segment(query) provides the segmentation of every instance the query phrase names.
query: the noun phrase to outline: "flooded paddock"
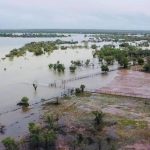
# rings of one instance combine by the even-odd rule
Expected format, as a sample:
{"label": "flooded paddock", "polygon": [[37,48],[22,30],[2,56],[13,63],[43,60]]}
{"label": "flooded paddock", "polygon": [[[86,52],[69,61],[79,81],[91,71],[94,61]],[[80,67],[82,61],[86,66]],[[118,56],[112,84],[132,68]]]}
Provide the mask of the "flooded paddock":
{"label": "flooded paddock", "polygon": [[[33,56],[33,54],[29,53],[25,56],[13,59],[13,60],[6,59],[0,61],[0,104],[0,126],[3,125],[5,126],[5,134],[0,134],[0,140],[8,136],[19,138],[24,135],[28,133],[28,123],[31,122],[39,121],[42,114],[41,108],[41,104],[36,105],[32,106],[32,104],[36,104],[37,102],[41,102],[41,99],[48,99],[53,97],[60,96],[63,91],[69,88],[74,88],[78,87],[82,84],[86,84],[86,89],[90,89],[94,90],[107,84],[117,75],[117,71],[113,71],[106,75],[102,75],[100,72],[100,66],[97,59],[93,57],[92,52],[93,54],[93,49],[69,49],[65,50],[56,50],[49,55]],[[11,50],[22,46],[26,43],[34,41],[56,40],[51,38],[33,38],[28,39],[20,38],[0,38],[0,48],[1,46],[0,54],[1,58]],[[71,60],[81,60],[85,61],[90,58],[90,63],[94,64],[94,67],[91,66],[87,67],[78,67],[75,73],[70,73],[69,67],[71,63]],[[64,73],[58,73],[48,68],[48,64],[52,63],[56,63],[58,60],[65,65],[66,68]],[[29,97],[29,102],[31,106],[29,110],[25,111],[19,108],[16,104],[25,96]],[[70,38],[63,38],[63,40],[78,40],[80,43],[83,38],[83,35],[75,35]],[[36,81],[38,83],[38,87],[35,93],[32,83]],[[66,82],[65,87],[61,86],[61,82],[65,80],[71,80],[71,82]],[[49,87],[50,83],[56,83],[58,87]],[[112,65],[111,68],[115,68]]]}

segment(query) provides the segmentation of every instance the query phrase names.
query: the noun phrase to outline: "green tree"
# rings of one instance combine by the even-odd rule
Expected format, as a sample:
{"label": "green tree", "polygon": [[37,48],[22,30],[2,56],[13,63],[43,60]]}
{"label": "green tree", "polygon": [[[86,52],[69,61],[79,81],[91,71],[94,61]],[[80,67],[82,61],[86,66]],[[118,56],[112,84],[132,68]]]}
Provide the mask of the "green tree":
{"label": "green tree", "polygon": [[104,59],[106,61],[107,65],[113,65],[114,61],[114,57],[112,56],[105,56]]}
{"label": "green tree", "polygon": [[121,66],[124,68],[127,68],[129,64],[129,59],[127,57],[124,57],[120,58],[120,60],[118,62],[120,65]]}

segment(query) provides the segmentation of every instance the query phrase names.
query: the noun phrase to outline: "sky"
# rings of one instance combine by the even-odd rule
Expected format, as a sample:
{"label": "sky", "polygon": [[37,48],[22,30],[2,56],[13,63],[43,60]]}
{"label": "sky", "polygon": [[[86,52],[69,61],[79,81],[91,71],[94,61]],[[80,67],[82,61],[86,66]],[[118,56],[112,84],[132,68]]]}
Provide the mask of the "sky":
{"label": "sky", "polygon": [[0,0],[0,29],[111,29],[132,30],[150,30],[150,0]]}

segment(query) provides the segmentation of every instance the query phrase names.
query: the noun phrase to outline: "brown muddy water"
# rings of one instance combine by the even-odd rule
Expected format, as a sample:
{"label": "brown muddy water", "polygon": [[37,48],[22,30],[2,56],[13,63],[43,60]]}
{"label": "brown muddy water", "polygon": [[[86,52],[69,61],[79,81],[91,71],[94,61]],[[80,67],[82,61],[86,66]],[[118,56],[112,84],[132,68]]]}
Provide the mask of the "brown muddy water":
{"label": "brown muddy water", "polygon": [[[19,138],[27,134],[28,129],[27,127],[29,122],[35,122],[40,120],[42,113],[41,109],[41,104],[35,104],[36,102],[40,102],[42,98],[49,98],[59,96],[65,90],[62,88],[51,88],[47,86],[50,83],[55,82],[59,84],[63,80],[96,73],[100,71],[100,67],[96,58],[93,58],[91,49],[70,49],[66,50],[57,50],[49,55],[43,55],[37,57],[30,53],[23,57],[18,58],[14,58],[14,60],[4,59],[6,60],[0,60],[0,121],[0,125],[5,125],[5,133],[0,135],[0,141],[5,137],[10,136],[17,138]],[[82,84],[85,84],[87,89],[97,89],[106,85],[110,83],[117,74],[117,71],[113,71],[106,75],[99,75],[70,82],[65,86],[72,87],[78,87]],[[42,39],[38,38],[34,39],[24,39],[20,38],[15,39],[7,38],[0,38],[0,55],[1,59],[9,50],[22,46],[26,43],[33,41],[53,40],[55,39]],[[82,67],[78,68],[75,74],[70,73],[69,68],[71,60],[81,60],[86,61],[86,59],[90,59],[91,63],[95,63],[95,67]],[[48,68],[48,63],[56,63],[58,60],[65,65],[66,69],[64,74],[59,74],[54,72]],[[20,99],[25,96],[29,97],[30,101],[30,107],[28,111],[24,111],[15,105],[20,101]],[[31,84],[35,81],[39,84],[36,93]],[[74,40],[78,39],[80,42],[83,36],[77,35],[71,38]],[[68,38],[63,40],[69,40]],[[3,69],[6,68],[6,71]]]}

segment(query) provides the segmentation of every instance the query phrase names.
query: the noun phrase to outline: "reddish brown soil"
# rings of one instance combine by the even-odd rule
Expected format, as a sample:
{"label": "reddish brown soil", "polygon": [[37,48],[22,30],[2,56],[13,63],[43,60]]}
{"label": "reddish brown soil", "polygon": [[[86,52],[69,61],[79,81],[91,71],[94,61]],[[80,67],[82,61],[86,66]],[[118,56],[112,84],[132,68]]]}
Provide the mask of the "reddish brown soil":
{"label": "reddish brown soil", "polygon": [[117,75],[112,82],[105,87],[98,89],[96,92],[108,94],[120,95],[127,96],[137,97],[144,98],[150,98],[150,74],[142,72],[127,70],[120,70]]}

